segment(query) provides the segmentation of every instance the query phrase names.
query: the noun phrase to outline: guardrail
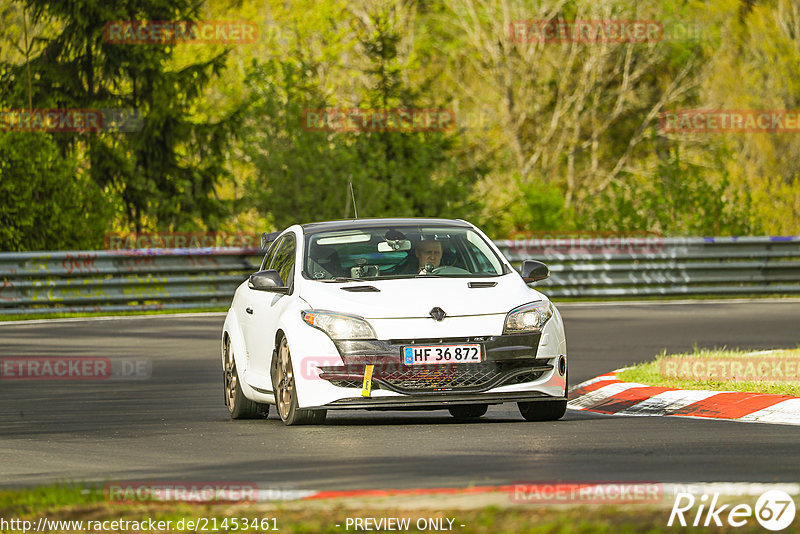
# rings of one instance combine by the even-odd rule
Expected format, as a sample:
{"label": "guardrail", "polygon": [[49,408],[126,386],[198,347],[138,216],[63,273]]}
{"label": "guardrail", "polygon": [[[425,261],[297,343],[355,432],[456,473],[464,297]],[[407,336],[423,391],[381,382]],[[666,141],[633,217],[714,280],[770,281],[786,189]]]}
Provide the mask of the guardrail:
{"label": "guardrail", "polygon": [[542,259],[550,266],[551,276],[535,286],[553,297],[610,297],[633,296],[800,294],[800,236],[781,237],[616,238],[509,241],[495,242],[511,262],[520,262],[524,259]]}
{"label": "guardrail", "polygon": [[[697,238],[611,238],[503,240],[495,243],[515,266],[525,259],[537,259],[549,264],[551,277],[535,285],[552,297],[602,297],[753,294],[800,294],[800,236],[783,237]],[[263,253],[258,249],[215,248],[211,249],[163,249],[51,252],[0,253],[0,315],[78,312],[209,308],[228,305],[237,286],[258,267]]]}

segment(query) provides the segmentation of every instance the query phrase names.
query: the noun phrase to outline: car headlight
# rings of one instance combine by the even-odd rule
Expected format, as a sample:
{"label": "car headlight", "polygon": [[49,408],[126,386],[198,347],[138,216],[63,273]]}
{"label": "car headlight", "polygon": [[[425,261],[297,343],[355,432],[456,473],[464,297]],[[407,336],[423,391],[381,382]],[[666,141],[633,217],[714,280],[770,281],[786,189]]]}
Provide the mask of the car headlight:
{"label": "car headlight", "polygon": [[376,339],[376,335],[370,324],[362,318],[355,316],[346,314],[327,311],[320,311],[303,310],[300,314],[306,323],[325,332],[331,339],[338,340],[363,339]]}
{"label": "car headlight", "polygon": [[537,301],[516,308],[508,313],[505,322],[504,329],[504,333],[540,332],[549,319],[553,316],[552,304],[548,301]]}

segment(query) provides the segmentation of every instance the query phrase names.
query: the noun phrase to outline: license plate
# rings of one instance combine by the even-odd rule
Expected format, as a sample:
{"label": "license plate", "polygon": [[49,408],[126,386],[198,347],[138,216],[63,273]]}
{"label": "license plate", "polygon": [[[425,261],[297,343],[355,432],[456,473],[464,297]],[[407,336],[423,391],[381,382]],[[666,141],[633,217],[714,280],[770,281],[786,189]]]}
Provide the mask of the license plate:
{"label": "license plate", "polygon": [[421,345],[404,347],[404,361],[405,365],[420,365],[443,364],[466,363],[481,363],[481,349],[479,344],[458,344],[456,345]]}

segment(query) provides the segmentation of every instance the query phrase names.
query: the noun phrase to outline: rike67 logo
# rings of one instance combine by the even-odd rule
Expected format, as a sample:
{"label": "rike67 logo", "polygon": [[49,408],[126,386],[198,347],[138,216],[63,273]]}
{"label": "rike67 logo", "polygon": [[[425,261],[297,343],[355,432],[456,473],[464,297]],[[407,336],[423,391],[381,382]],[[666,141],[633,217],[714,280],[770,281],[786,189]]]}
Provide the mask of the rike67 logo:
{"label": "rike67 logo", "polygon": [[754,507],[747,504],[739,504],[735,505],[719,503],[720,493],[715,493],[710,497],[705,493],[698,498],[690,493],[678,493],[672,508],[667,525],[672,527],[675,523],[685,527],[688,523],[695,527],[701,526],[705,527],[714,526],[722,527],[725,523],[732,527],[743,527],[754,517],[763,528],[773,531],[779,531],[788,527],[794,519],[796,510],[794,501],[790,495],[780,490],[770,490],[760,495]]}

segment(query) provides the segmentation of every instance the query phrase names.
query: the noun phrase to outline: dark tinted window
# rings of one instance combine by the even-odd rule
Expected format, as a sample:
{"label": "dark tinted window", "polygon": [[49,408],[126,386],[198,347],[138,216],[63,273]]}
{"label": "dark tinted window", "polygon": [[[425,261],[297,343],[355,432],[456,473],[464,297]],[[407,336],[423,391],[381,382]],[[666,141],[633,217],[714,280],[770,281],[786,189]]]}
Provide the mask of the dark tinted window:
{"label": "dark tinted window", "polygon": [[439,260],[432,260],[430,274],[445,277],[497,276],[504,274],[505,270],[500,260],[484,239],[471,229],[462,227],[388,226],[357,229],[336,230],[311,234],[307,239],[307,245],[304,270],[306,278],[322,280],[344,277],[365,279],[389,277],[411,277],[419,275],[427,263],[424,252],[432,246],[428,243],[436,243],[432,248],[439,248]]}
{"label": "dark tinted window", "polygon": [[269,268],[269,266],[282,239],[279,239],[270,244],[263,260],[262,261],[260,270],[265,270]]}
{"label": "dark tinted window", "polygon": [[295,262],[295,256],[296,246],[295,239],[293,234],[287,234],[277,245],[274,256],[271,261],[269,268],[278,271],[283,281],[287,286],[291,284],[293,276],[293,269]]}

